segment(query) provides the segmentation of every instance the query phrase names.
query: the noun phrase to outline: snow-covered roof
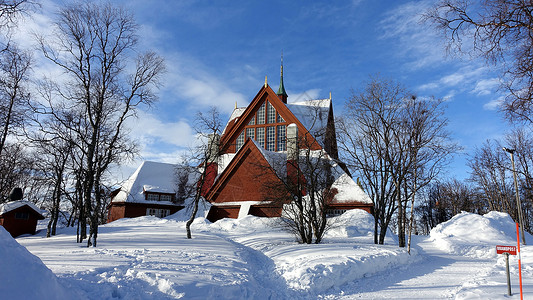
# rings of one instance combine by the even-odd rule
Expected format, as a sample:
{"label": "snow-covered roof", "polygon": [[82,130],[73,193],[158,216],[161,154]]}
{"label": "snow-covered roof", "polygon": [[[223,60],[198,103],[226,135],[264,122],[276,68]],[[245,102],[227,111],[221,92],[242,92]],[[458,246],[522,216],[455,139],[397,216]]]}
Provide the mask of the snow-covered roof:
{"label": "snow-covered roof", "polygon": [[[117,194],[112,200],[112,202],[124,202],[147,203],[153,203],[154,201],[145,200],[145,192],[166,193],[175,193],[176,186],[175,175],[176,165],[172,164],[148,161],[144,161],[132,175],[126,180]],[[171,201],[157,201],[158,204],[173,204]]]}
{"label": "snow-covered roof", "polygon": [[[333,203],[349,203],[355,201],[362,203],[372,204],[372,200],[370,198],[362,189],[341,167],[338,163],[327,155],[324,150],[316,150],[312,151],[308,154],[306,149],[300,149],[300,161],[305,161],[303,157],[308,155],[313,159],[327,160],[331,166],[331,175],[335,178],[332,187],[337,189],[337,193],[333,199]],[[287,166],[286,162],[287,158],[287,152],[277,152],[265,150],[255,140],[251,140],[280,178],[284,178],[287,173]],[[305,168],[304,164],[300,164],[301,169]],[[219,175],[223,170],[223,168],[219,168]],[[227,167],[227,163],[224,167]]]}
{"label": "snow-covered roof", "polygon": [[241,107],[237,108],[237,106],[232,113],[223,131],[222,132],[223,135],[228,127],[228,126],[231,122],[239,117],[243,114],[247,107]]}
{"label": "snow-covered roof", "polygon": [[42,215],[42,211],[33,203],[29,201],[25,200],[19,200],[17,201],[13,201],[0,204],[0,215],[2,215],[6,213],[14,210],[18,208],[26,205],[38,213]]}
{"label": "snow-covered roof", "polygon": [[302,124],[319,142],[323,142],[325,130],[327,126],[329,112],[331,101],[331,99],[320,99],[318,100],[310,100],[288,103],[286,105],[287,107]]}

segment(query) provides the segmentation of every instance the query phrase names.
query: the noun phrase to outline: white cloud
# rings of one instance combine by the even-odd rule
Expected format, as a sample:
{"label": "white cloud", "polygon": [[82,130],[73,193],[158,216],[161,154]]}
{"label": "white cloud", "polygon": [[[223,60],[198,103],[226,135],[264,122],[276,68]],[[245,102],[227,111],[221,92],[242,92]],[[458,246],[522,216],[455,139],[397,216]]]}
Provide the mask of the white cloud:
{"label": "white cloud", "polygon": [[[189,107],[194,107],[194,110],[201,110],[213,106],[217,107],[222,113],[231,113],[236,101],[240,107],[247,104],[246,98],[241,94],[234,91],[220,78],[214,75],[212,71],[206,66],[192,57],[175,52],[165,54],[168,72],[165,77],[164,87],[163,90],[169,91],[171,99],[164,99],[164,101],[178,101]],[[243,70],[247,70],[249,67],[243,65]]]}
{"label": "white cloud", "polygon": [[474,92],[478,93],[480,90],[476,91],[478,84],[480,89],[483,87],[488,87],[492,79],[483,79],[489,72],[486,66],[479,66],[469,65],[460,68],[456,71],[450,74],[445,75],[435,81],[424,84],[418,87],[418,91],[431,91],[455,88],[463,91]]}
{"label": "white cloud", "polygon": [[192,145],[196,139],[193,131],[188,121],[182,120],[175,122],[163,122],[154,115],[146,112],[138,111],[138,118],[130,119],[129,127],[133,135],[144,143],[164,143],[176,146],[177,147],[187,147]]}
{"label": "white cloud", "polygon": [[505,98],[501,97],[500,98],[492,100],[482,106],[486,110],[498,110],[503,102]]}
{"label": "white cloud", "polygon": [[380,28],[382,32],[381,38],[395,40],[396,45],[395,49],[398,49],[397,55],[403,59],[407,59],[406,67],[414,70],[426,67],[431,67],[442,64],[445,60],[446,55],[444,49],[443,40],[439,37],[437,32],[421,21],[422,15],[431,5],[433,1],[412,1],[407,3],[403,4],[388,12],[380,23]]}
{"label": "white cloud", "polygon": [[498,88],[500,84],[500,80],[497,78],[492,78],[488,79],[483,79],[477,82],[475,87],[473,91],[472,92],[477,94],[478,95],[487,95],[491,94]]}

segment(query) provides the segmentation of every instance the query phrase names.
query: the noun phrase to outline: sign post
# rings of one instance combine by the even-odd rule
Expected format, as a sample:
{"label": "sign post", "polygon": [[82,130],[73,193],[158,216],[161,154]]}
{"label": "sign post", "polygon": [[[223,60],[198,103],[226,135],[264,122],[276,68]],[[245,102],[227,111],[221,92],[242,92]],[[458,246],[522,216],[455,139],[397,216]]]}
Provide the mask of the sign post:
{"label": "sign post", "polygon": [[517,250],[516,246],[509,246],[497,245],[496,248],[497,254],[504,254],[506,258],[506,272],[507,278],[508,296],[512,296],[510,279],[509,262],[509,255],[515,255],[517,254]]}

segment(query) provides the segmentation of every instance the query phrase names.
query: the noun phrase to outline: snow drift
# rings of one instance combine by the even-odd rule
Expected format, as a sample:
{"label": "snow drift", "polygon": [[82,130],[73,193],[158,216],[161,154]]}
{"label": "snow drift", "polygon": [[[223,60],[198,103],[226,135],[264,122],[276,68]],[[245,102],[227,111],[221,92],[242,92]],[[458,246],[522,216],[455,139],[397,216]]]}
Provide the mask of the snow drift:
{"label": "snow drift", "polygon": [[[431,230],[430,237],[439,248],[446,252],[474,257],[487,258],[496,257],[495,245],[516,245],[516,224],[508,214],[494,211],[483,215],[484,216],[471,213],[463,212],[455,216],[448,221],[440,224]],[[526,233],[526,236],[531,236]]]}
{"label": "snow drift", "polygon": [[17,243],[5,229],[0,225],[0,294],[3,299],[80,299],[81,297],[68,290],[61,284],[56,276],[44,265],[40,259],[32,254],[24,247]]}

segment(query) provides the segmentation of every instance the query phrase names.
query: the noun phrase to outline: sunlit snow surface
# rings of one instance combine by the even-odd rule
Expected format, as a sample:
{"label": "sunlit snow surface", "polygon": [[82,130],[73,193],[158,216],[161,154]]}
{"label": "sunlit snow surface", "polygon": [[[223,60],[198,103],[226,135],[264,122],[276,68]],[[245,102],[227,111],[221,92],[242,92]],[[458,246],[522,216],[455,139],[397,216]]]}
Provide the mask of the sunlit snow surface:
{"label": "sunlit snow surface", "polygon": [[[45,238],[42,231],[35,236],[22,236],[16,240],[38,257],[56,274],[58,279],[41,264],[40,271],[30,274],[24,270],[30,267],[13,258],[31,255],[21,247],[0,247],[2,273],[24,274],[13,279],[9,285],[0,279],[0,292],[8,293],[39,280],[58,280],[59,284],[50,286],[49,290],[68,291],[78,294],[76,298],[101,299],[363,299],[519,299],[517,258],[511,257],[513,296],[507,297],[504,257],[495,253],[494,246],[498,244],[514,245],[516,235],[513,222],[507,215],[493,212],[484,216],[463,213],[435,228],[430,237],[415,237],[411,255],[396,246],[396,239],[391,233],[387,236],[385,245],[373,245],[373,218],[365,212],[354,210],[338,218],[321,245],[304,245],[296,243],[293,237],[279,228],[278,220],[248,216],[239,220],[229,219],[211,223],[203,218],[198,218],[192,226],[193,240],[185,239],[185,216],[177,214],[164,219],[145,217],[119,220],[100,227],[97,248],[87,248],[75,242],[75,229],[61,229],[56,237]],[[533,299],[533,246],[522,246],[522,258],[525,298]],[[0,236],[0,245],[13,245],[14,241],[6,234]],[[25,259],[38,265],[39,259]]]}

